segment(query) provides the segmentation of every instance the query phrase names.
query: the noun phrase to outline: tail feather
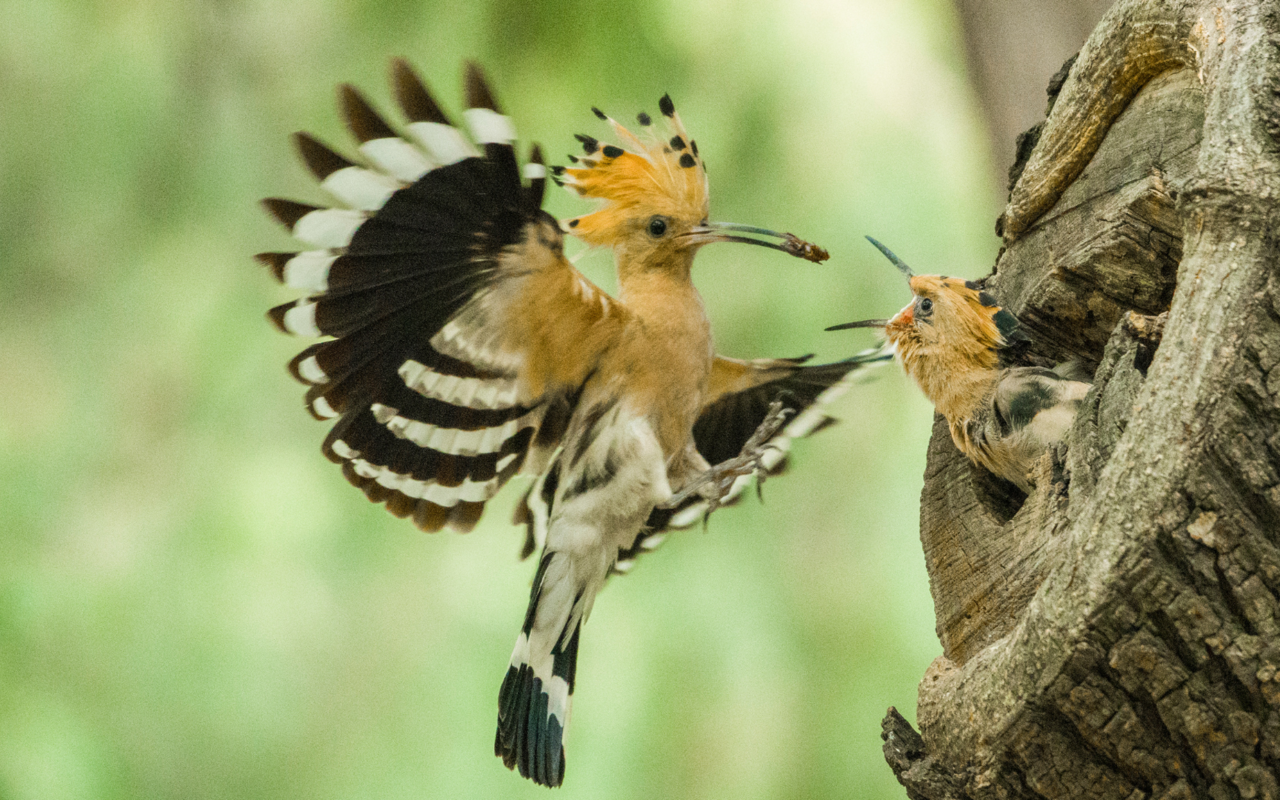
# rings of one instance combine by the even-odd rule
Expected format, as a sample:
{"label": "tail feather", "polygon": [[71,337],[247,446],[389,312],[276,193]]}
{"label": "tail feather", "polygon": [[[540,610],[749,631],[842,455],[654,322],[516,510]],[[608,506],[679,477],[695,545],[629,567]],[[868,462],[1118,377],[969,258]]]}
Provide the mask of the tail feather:
{"label": "tail feather", "polygon": [[560,716],[567,713],[572,694],[572,675],[576,671],[577,635],[576,629],[565,651],[556,655],[554,663],[570,677],[568,682],[558,673],[545,683],[530,664],[511,664],[500,690],[498,722],[495,739],[495,753],[509,769],[518,769],[521,776],[551,788],[562,783],[566,762],[563,739],[567,721]]}
{"label": "tail feather", "polygon": [[[517,769],[522,776],[542,785],[552,787],[561,785],[565,769],[564,734],[567,727],[574,685],[581,622],[582,616],[571,611],[581,605],[582,595],[578,593],[566,609],[540,608],[540,603],[557,603],[563,593],[553,591],[544,597],[542,590],[548,566],[558,554],[551,552],[544,555],[538,571],[523,628],[517,640],[505,678],[500,688],[495,753],[509,769]],[[535,629],[540,616],[561,617],[565,622],[552,627],[554,639]],[[550,648],[545,648],[548,641],[554,642]]]}

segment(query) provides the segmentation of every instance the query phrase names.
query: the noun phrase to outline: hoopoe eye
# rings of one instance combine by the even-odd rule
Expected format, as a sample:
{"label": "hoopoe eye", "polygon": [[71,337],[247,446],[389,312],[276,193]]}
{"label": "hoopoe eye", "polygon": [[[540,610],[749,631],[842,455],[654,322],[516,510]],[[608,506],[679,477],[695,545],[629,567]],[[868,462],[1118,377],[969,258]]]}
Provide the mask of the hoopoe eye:
{"label": "hoopoe eye", "polygon": [[922,314],[929,314],[933,309],[933,301],[929,298],[922,298],[919,303],[919,307]]}
{"label": "hoopoe eye", "polygon": [[668,227],[666,219],[660,216],[654,216],[649,220],[648,227],[649,234],[654,238],[661,238],[666,234]]}

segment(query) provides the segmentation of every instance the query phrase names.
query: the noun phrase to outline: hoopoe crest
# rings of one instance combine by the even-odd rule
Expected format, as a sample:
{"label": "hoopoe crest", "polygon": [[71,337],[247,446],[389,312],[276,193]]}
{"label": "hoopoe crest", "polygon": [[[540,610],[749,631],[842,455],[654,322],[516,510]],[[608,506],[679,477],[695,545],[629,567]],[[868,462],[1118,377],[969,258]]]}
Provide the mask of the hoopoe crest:
{"label": "hoopoe crest", "polygon": [[[659,105],[671,137],[663,140],[652,134],[643,140],[596,108],[597,116],[608,122],[621,146],[601,143],[585,135],[578,136],[586,153],[582,158],[570,157],[579,166],[555,169],[564,184],[583,197],[606,201],[600,210],[566,220],[566,228],[590,245],[609,245],[621,239],[636,220],[658,215],[679,219],[706,220],[709,212],[709,191],[705,167],[699,158],[696,142],[689,137],[669,97],[665,95]],[[642,113],[637,120],[646,131],[652,131],[652,118]]]}
{"label": "hoopoe crest", "polygon": [[[306,405],[315,418],[334,422],[322,450],[370,499],[427,531],[472,529],[488,500],[519,472],[534,478],[516,516],[525,527],[525,555],[542,550],[526,612],[499,695],[495,752],[507,766],[542,785],[560,785],[565,771],[564,747],[581,630],[608,575],[625,572],[671,528],[690,524],[708,506],[742,489],[742,460],[778,468],[791,441],[831,422],[821,408],[850,384],[863,358],[811,366],[803,358],[742,360],[715,355],[702,301],[688,277],[694,254],[705,244],[720,241],[755,243],[818,262],[826,252],[789,234],[709,221],[706,171],[668,96],[659,104],[668,132],[636,135],[610,120],[619,145],[579,136],[585,155],[553,178],[601,207],[562,224],[541,209],[547,172],[536,145],[522,169],[516,156],[514,128],[476,65],[466,69],[467,135],[455,127],[407,62],[393,61],[392,82],[406,120],[398,131],[352,86],[341,87],[341,108],[361,154],[351,160],[306,134],[296,136],[303,159],[338,208],[270,198],[264,205],[309,250],[259,255],[278,279],[303,295],[268,312],[275,326],[288,333],[320,339],[290,361],[292,375],[307,386]],[[564,258],[565,232],[614,250],[621,288],[615,299],[590,282]],[[781,239],[778,244],[738,233]],[[681,494],[684,487],[717,487]]]}
{"label": "hoopoe crest", "polygon": [[[591,109],[598,118],[608,123],[621,146],[606,143],[582,133],[576,136],[586,155],[569,157],[574,167],[552,167],[555,180],[584,198],[604,201],[597,210],[564,221],[566,230],[591,246],[618,246],[634,233],[639,223],[653,225],[655,220],[684,248],[717,241],[736,241],[774,248],[818,263],[829,258],[825,250],[790,235],[751,226],[709,222],[709,187],[705,164],[700,156],[696,140],[689,136],[668,94],[658,101],[665,131],[658,134],[652,116],[642,112],[636,116],[643,134],[637,135],[597,108]],[[780,244],[726,234],[729,230],[783,238]],[[668,230],[673,221],[684,229]]]}

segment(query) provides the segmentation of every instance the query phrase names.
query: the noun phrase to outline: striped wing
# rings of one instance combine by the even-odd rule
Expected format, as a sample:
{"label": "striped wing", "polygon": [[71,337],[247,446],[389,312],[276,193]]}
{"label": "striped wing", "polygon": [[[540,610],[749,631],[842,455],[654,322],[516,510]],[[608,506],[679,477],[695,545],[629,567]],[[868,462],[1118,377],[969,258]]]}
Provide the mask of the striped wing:
{"label": "striped wing", "polygon": [[[767,443],[773,446],[764,459],[771,475],[784,471],[792,442],[824,428],[837,421],[826,413],[825,407],[848,390],[866,365],[885,361],[890,357],[877,352],[827,364],[807,366],[808,356],[791,359],[762,359],[747,361],[717,356],[713,366],[707,399],[693,429],[695,447],[712,466],[737,455],[767,415],[771,403],[778,400],[795,415]],[[639,554],[655,549],[672,529],[687,528],[705,515],[708,503],[700,498],[691,498],[676,509],[655,509],[631,548],[620,552],[613,572],[628,573]],[[527,526],[522,559],[543,545],[548,511],[555,490],[553,474],[535,482],[516,509],[515,523]],[[721,506],[735,503],[749,480],[741,477]]]}
{"label": "striped wing", "polygon": [[[747,361],[716,356],[707,399],[693,429],[696,448],[711,466],[737,456],[767,415],[772,402],[778,401],[795,415],[766,442],[772,446],[763,459],[769,474],[776,475],[787,469],[792,443],[834,424],[837,420],[826,413],[826,406],[849,390],[865,366],[887,360],[889,356],[876,352],[822,365],[805,365],[811,356],[788,359],[760,359]],[[692,497],[675,509],[654,509],[645,528],[628,551],[620,553],[615,572],[629,572],[639,554],[656,549],[671,530],[688,527],[704,517],[708,507],[707,501]],[[720,506],[737,503],[751,478],[741,477]]]}
{"label": "striped wing", "polygon": [[322,449],[369,498],[426,530],[470,530],[486,503],[531,455],[552,450],[563,428],[575,375],[561,368],[554,386],[546,374],[530,375],[529,341],[517,324],[529,312],[529,291],[562,292],[559,337],[586,338],[573,325],[591,325],[610,308],[563,258],[559,224],[541,209],[546,173],[536,146],[521,179],[510,120],[501,114],[477,66],[468,65],[466,118],[472,139],[453,127],[409,66],[399,60],[392,65],[397,99],[408,120],[405,137],[397,134],[352,86],[340,90],[344,115],[366,164],[350,161],[304,133],[296,136],[303,159],[321,183],[345,208],[322,208],[273,198],[263,203],[310,251],[259,255],[282,283],[306,293],[299,300],[271,309],[269,317],[283,332],[326,339],[305,349],[288,365],[293,376],[309,386],[305,402],[317,419],[337,419]]}

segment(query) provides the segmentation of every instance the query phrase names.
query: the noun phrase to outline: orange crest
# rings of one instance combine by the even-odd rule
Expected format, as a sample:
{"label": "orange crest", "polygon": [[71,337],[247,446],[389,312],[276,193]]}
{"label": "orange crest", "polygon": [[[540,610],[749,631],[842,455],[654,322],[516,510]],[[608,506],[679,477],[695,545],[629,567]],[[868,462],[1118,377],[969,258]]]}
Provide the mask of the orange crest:
{"label": "orange crest", "polygon": [[[689,138],[669,97],[664,95],[659,104],[669,135],[665,140],[656,134],[648,134],[642,139],[597,109],[592,110],[598,117],[610,123],[621,146],[602,143],[592,137],[579,135],[586,154],[580,158],[571,157],[579,166],[554,169],[559,180],[582,197],[604,200],[604,204],[597,211],[564,221],[565,229],[591,245],[610,245],[625,235],[625,223],[653,215],[662,215],[698,224],[707,218],[709,207],[707,176],[695,142]],[[650,117],[643,113],[637,116],[639,123],[647,129],[652,123]]]}

